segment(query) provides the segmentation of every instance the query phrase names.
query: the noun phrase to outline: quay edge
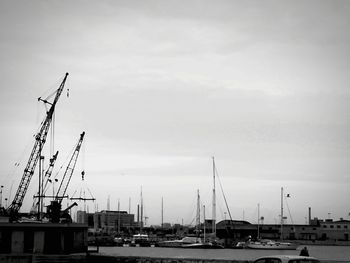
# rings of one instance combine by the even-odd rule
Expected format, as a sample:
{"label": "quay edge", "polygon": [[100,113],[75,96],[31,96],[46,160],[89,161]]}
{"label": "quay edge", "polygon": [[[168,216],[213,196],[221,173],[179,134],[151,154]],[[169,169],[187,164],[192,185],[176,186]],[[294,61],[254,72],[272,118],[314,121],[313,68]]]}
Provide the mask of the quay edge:
{"label": "quay edge", "polygon": [[[11,254],[0,254],[0,263],[67,263],[253,263],[254,260],[241,260],[209,259],[185,258],[176,257],[176,258],[151,257],[129,256],[113,256],[101,254],[89,253],[79,253],[81,254],[59,255],[51,255],[21,254],[17,255]],[[330,260],[321,260],[320,263],[349,263],[348,261]]]}
{"label": "quay edge", "polygon": [[[177,257],[175,258],[151,257],[129,256],[112,256],[100,254],[88,254],[86,263],[253,263],[254,260],[241,260],[209,259],[184,258]],[[320,260],[321,263],[349,263],[348,261],[328,260]]]}

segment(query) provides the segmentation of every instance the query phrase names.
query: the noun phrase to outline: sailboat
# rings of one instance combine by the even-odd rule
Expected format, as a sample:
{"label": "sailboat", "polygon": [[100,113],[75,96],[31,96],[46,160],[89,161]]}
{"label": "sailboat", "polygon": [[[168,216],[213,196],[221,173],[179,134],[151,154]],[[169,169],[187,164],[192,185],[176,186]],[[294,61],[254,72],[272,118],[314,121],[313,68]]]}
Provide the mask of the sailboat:
{"label": "sailboat", "polygon": [[204,219],[203,228],[203,240],[202,240],[199,238],[194,242],[190,244],[182,244],[181,248],[192,248],[209,249],[219,249],[224,248],[222,245],[218,244],[215,242],[208,241],[206,238],[206,234],[205,217],[205,206],[203,206],[203,221]]}
{"label": "sailboat", "polygon": [[202,244],[202,240],[199,236],[200,214],[200,199],[199,190],[197,190],[197,205],[196,224],[196,236],[186,236],[181,239],[173,240],[167,240],[158,242],[158,246],[161,247],[185,248],[193,248],[197,246],[197,244]]}
{"label": "sailboat", "polygon": [[[214,157],[212,157],[213,163],[213,189],[212,210],[212,236],[215,238],[211,240],[207,240],[206,236],[205,211],[205,206],[203,206],[203,241],[199,240],[197,240],[197,242],[190,244],[183,244],[182,247],[185,248],[201,248],[220,249],[224,248],[221,244],[217,243],[215,239],[216,233],[216,202],[215,183],[215,179],[216,171]],[[199,204],[200,206],[199,197],[199,193],[198,191],[197,212],[197,226],[199,226],[200,222],[200,211]],[[199,231],[199,229],[196,230]]]}
{"label": "sailboat", "polygon": [[143,220],[143,212],[144,212],[142,189],[142,185],[141,188],[141,193],[140,198],[141,208],[141,212],[140,217],[141,219],[139,223],[140,231],[138,234],[134,234],[132,237],[131,243],[130,246],[145,247],[150,247],[151,245],[149,238],[147,234],[142,234],[142,230],[144,225]]}
{"label": "sailboat", "polygon": [[[259,233],[258,236],[258,240],[256,241],[247,240],[246,247],[252,249],[262,249],[283,250],[296,250],[299,245],[296,243],[288,242],[284,242],[283,239],[283,219],[284,221],[283,212],[283,187],[281,187],[281,218],[280,237],[280,241],[276,241],[267,239],[259,239]],[[259,218],[258,220],[258,234],[259,232]]]}
{"label": "sailboat", "polygon": [[[181,239],[176,240],[172,240],[162,241],[158,243],[158,246],[165,247],[190,248],[207,249],[212,249],[225,248],[220,244],[218,244],[215,240],[211,240],[207,239],[206,233],[205,214],[205,206],[203,206],[203,216],[204,220],[203,227],[203,240],[200,236],[200,199],[199,190],[197,190],[197,202],[196,225],[196,230],[197,236],[187,236]],[[216,235],[216,212],[215,181],[215,173],[216,173],[214,157],[213,158],[213,182],[214,180],[213,189],[212,215],[212,231],[211,235],[215,237]]]}

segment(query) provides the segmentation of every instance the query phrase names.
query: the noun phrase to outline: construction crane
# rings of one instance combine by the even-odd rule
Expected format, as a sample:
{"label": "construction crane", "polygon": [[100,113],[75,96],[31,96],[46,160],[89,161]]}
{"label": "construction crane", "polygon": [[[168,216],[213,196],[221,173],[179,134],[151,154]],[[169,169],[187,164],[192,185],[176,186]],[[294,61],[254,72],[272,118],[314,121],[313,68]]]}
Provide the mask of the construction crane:
{"label": "construction crane", "polygon": [[48,183],[53,181],[50,178],[59,152],[57,151],[50,160],[50,164],[45,173],[45,175],[43,179],[46,178],[45,184],[41,187],[42,191],[41,193],[38,192],[37,196],[34,196],[34,198],[38,198],[38,200],[34,199],[33,198],[33,203],[31,211],[36,211],[40,201],[42,198],[46,197],[45,195],[47,188]]}
{"label": "construction crane", "polygon": [[[84,203],[84,211],[86,211],[86,201],[94,201],[96,200],[93,196],[89,188],[87,187],[84,187],[85,182],[84,181],[85,173],[84,169],[81,173],[82,184],[81,184],[82,186],[80,190],[80,194],[79,197],[74,197],[75,193],[77,193],[77,189],[73,194],[71,198],[70,196],[70,200],[76,200],[83,201]],[[89,193],[91,197],[86,197],[86,193],[85,188],[86,188]]]}
{"label": "construction crane", "polygon": [[70,181],[75,167],[80,150],[84,137],[85,133],[84,131],[80,136],[79,140],[76,146],[72,156],[67,166],[64,174],[56,194],[55,200],[59,202],[59,204],[61,204],[63,199],[64,198]]}
{"label": "construction crane", "polygon": [[69,196],[65,196],[70,181],[75,167],[80,150],[84,137],[85,133],[84,131],[80,136],[79,140],[75,148],[71,158],[67,166],[64,174],[56,194],[53,201],[47,207],[47,214],[50,221],[54,223],[65,222],[70,222],[71,220],[70,216],[67,211],[77,204],[75,203],[66,209],[62,211],[61,209],[62,205],[61,204],[63,199]]}
{"label": "construction crane", "polygon": [[53,181],[50,179],[54,166],[55,162],[56,162],[57,158],[59,152],[57,151],[55,155],[53,155],[53,156],[50,160],[50,164],[48,169],[47,170],[45,174],[46,181],[44,186],[43,187],[43,192],[45,195],[46,189],[47,191],[47,186],[48,182],[49,182]]}
{"label": "construction crane", "polygon": [[43,99],[39,96],[38,100],[50,105],[51,105],[50,109],[47,111],[46,116],[44,120],[41,124],[39,132],[36,134],[34,146],[31,153],[18,188],[11,205],[7,208],[7,212],[10,214],[11,218],[16,217],[21,207],[32,177],[41,154],[44,144],[45,144],[48,131],[52,122],[55,107],[57,103],[64,88],[68,74],[67,72],[64,78],[56,92],[53,102],[49,102],[47,99]]}

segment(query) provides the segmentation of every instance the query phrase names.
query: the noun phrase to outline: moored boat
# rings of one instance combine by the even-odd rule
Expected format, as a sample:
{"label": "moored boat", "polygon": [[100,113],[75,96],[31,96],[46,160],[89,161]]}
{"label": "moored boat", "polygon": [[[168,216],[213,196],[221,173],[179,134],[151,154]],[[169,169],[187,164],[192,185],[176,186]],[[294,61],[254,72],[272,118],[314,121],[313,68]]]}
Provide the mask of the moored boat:
{"label": "moored boat", "polygon": [[296,250],[298,246],[298,244],[297,243],[285,242],[276,241],[265,239],[261,239],[263,240],[255,241],[249,241],[246,243],[246,247],[252,249],[263,249],[282,250]]}
{"label": "moored boat", "polygon": [[201,239],[197,237],[188,237],[188,236],[178,240],[171,240],[161,241],[157,243],[158,246],[163,247],[181,247],[184,245],[188,245],[192,244],[201,243]]}
{"label": "moored boat", "polygon": [[149,239],[148,235],[144,234],[135,234],[137,235],[133,235],[132,240],[130,246],[135,246],[146,247],[150,247],[151,245],[151,243]]}
{"label": "moored boat", "polygon": [[208,242],[202,242],[198,243],[186,244],[182,245],[182,248],[189,248],[206,249],[221,249],[225,248],[221,245],[216,243]]}
{"label": "moored boat", "polygon": [[[281,220],[280,241],[276,241],[268,239],[259,239],[259,217],[258,220],[258,240],[256,241],[251,241],[250,239],[246,242],[246,246],[247,248],[256,249],[263,249],[284,250],[295,250],[298,248],[299,244],[292,242],[283,241],[283,221],[285,218],[283,215],[283,196],[284,198],[283,191],[283,187],[281,187]],[[259,213],[259,204],[258,206],[258,215]],[[289,197],[289,194],[286,196]]]}

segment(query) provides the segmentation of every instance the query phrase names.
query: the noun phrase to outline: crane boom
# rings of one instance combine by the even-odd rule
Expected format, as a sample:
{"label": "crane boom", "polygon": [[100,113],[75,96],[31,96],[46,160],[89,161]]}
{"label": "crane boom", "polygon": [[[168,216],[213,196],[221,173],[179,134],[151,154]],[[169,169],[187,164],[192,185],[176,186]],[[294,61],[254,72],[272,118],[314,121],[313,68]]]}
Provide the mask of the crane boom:
{"label": "crane boom", "polygon": [[61,204],[64,197],[70,181],[76,164],[80,149],[84,138],[85,132],[83,132],[80,136],[79,140],[77,144],[70,160],[67,166],[61,182],[56,195],[55,200],[59,202]]}
{"label": "crane boom", "polygon": [[41,154],[41,152],[45,143],[49,128],[52,121],[53,115],[55,108],[57,102],[64,88],[68,73],[66,73],[64,78],[58,89],[57,89],[55,97],[52,103],[49,102],[38,97],[38,101],[42,101],[51,105],[50,109],[48,110],[45,118],[41,125],[39,132],[36,134],[34,146],[31,153],[18,188],[14,198],[11,204],[7,210],[11,215],[17,214],[22,205],[24,198],[28,188],[36,166]]}
{"label": "crane boom", "polygon": [[50,160],[50,164],[47,170],[46,171],[44,178],[46,178],[46,180],[45,184],[42,189],[42,193],[38,192],[37,195],[38,196],[34,196],[33,203],[31,211],[36,211],[39,204],[39,202],[36,198],[40,199],[45,197],[45,193],[47,189],[47,185],[51,180],[50,178],[54,167],[55,161],[56,163],[57,157],[59,152],[57,151]]}
{"label": "crane boom", "polygon": [[50,160],[50,164],[46,172],[44,177],[46,178],[45,185],[43,187],[43,192],[44,194],[47,189],[47,186],[48,182],[52,181],[51,180],[50,178],[56,161],[57,159],[58,154],[59,152],[57,151]]}

